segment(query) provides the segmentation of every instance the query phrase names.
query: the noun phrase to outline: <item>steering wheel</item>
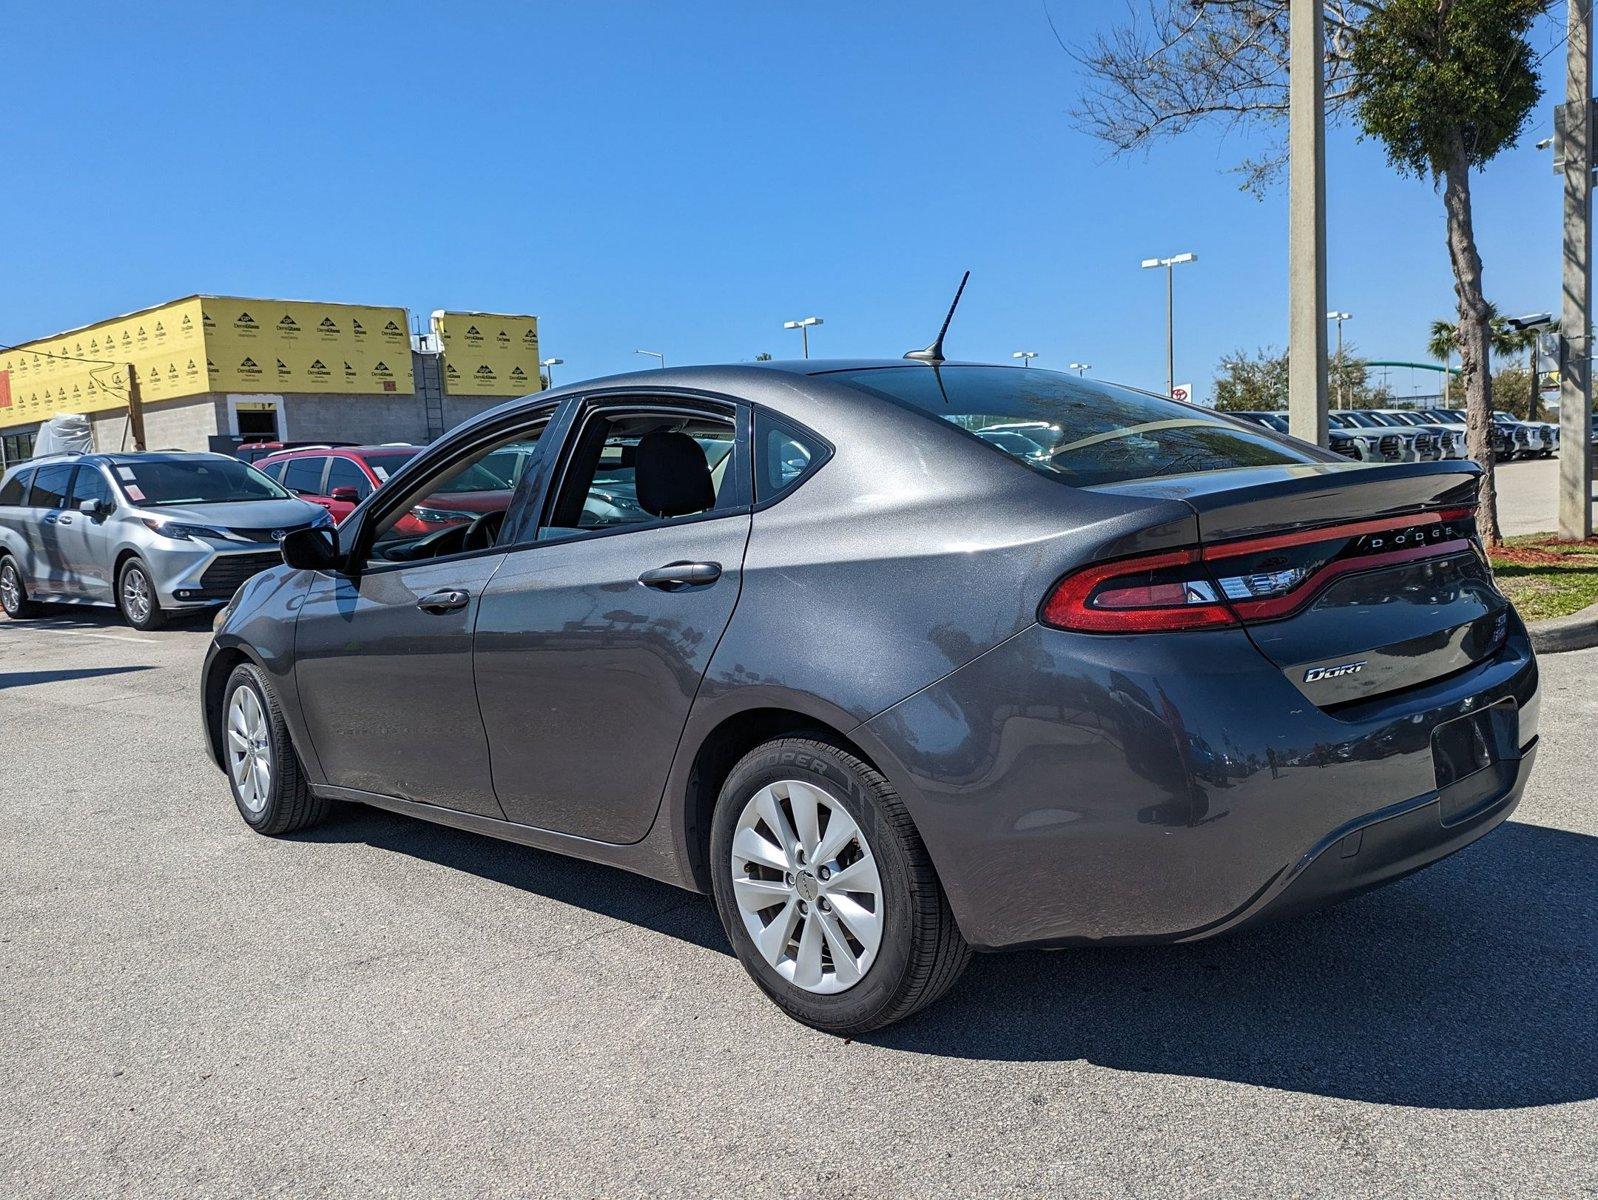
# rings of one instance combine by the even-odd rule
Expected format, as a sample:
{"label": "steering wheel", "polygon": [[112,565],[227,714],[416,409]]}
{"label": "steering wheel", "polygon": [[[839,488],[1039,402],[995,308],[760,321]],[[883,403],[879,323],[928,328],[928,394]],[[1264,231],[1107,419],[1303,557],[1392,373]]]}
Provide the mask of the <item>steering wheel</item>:
{"label": "steering wheel", "polygon": [[466,529],[462,539],[461,547],[462,551],[472,551],[492,548],[496,542],[505,518],[505,509],[482,514],[471,522]]}

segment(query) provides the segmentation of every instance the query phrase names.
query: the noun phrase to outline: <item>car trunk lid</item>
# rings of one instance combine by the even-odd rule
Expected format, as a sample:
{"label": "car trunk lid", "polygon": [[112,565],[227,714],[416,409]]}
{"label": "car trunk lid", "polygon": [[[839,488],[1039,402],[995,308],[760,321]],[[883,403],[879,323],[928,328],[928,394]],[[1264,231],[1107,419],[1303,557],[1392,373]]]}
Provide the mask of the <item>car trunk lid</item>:
{"label": "car trunk lid", "polygon": [[1499,649],[1506,631],[1508,604],[1496,587],[1477,539],[1474,516],[1478,468],[1469,463],[1441,462],[1378,466],[1339,464],[1251,469],[1114,485],[1115,492],[1185,500],[1197,513],[1203,561],[1220,596],[1228,602],[1260,651],[1312,702],[1324,709],[1412,687],[1468,667]]}

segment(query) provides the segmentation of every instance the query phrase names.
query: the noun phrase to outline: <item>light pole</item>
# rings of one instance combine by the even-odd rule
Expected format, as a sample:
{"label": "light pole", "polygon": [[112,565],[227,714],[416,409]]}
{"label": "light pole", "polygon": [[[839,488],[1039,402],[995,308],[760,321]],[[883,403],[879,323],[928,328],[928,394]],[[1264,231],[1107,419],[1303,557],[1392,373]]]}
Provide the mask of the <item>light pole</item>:
{"label": "light pole", "polygon": [[550,388],[554,386],[553,374],[552,367],[558,365],[563,365],[564,360],[557,357],[540,360],[540,366],[546,369],[546,376]]}
{"label": "light pole", "polygon": [[658,360],[658,366],[663,369],[666,365],[664,353],[643,349],[635,349],[634,353],[641,355],[652,357]]}
{"label": "light pole", "polygon": [[1071,362],[1068,367],[1078,371],[1079,377],[1084,376],[1086,371],[1092,367],[1092,363],[1080,362]]}
{"label": "light pole", "polygon": [[821,317],[810,316],[801,319],[784,322],[783,329],[797,329],[801,331],[803,343],[803,357],[808,360],[808,329],[813,326],[819,326],[825,322]]}
{"label": "light pole", "polygon": [[1184,253],[1166,258],[1150,258],[1141,261],[1140,266],[1144,269],[1163,267],[1167,270],[1166,339],[1167,395],[1174,393],[1174,345],[1173,314],[1174,266],[1196,261],[1196,253]]}
{"label": "light pole", "polygon": [[1038,356],[1037,351],[1021,350],[1012,353],[1012,358],[1021,360],[1024,368],[1030,366],[1030,361]]}
{"label": "light pole", "polygon": [[1340,311],[1327,312],[1326,319],[1337,321],[1337,348],[1336,353],[1337,375],[1336,381],[1337,387],[1337,405],[1340,410],[1347,407],[1344,393],[1343,370],[1343,322],[1352,317],[1352,313]]}

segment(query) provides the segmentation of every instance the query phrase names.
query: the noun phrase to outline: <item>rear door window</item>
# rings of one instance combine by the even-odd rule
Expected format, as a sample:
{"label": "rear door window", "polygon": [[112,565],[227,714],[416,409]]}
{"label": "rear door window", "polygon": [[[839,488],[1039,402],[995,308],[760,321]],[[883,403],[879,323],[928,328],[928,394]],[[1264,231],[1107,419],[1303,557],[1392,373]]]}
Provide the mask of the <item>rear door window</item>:
{"label": "rear door window", "polygon": [[286,488],[297,494],[324,495],[322,482],[328,460],[325,456],[307,456],[289,460],[281,481]]}
{"label": "rear door window", "polygon": [[1328,453],[1285,441],[1262,429],[1249,427],[1213,411],[1136,391],[1046,370],[974,366],[933,367],[916,365],[825,373],[824,379],[850,386],[965,430],[980,442],[1030,468],[1071,485],[1085,487],[1160,476],[1251,467],[1332,461]]}
{"label": "rear door window", "polygon": [[48,465],[38,468],[35,474],[29,502],[33,508],[64,508],[74,466],[70,463]]}

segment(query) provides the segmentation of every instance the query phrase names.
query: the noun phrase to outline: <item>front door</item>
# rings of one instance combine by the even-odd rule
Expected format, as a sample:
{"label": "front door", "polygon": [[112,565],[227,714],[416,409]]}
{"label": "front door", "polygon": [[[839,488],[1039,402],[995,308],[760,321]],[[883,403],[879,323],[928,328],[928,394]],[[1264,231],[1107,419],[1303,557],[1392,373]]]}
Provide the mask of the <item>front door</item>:
{"label": "front door", "polygon": [[651,826],[695,693],[736,604],[750,525],[745,438],[736,432],[733,409],[710,406],[699,409],[634,404],[593,410],[575,421],[558,493],[531,543],[513,548],[483,595],[475,639],[477,687],[490,746],[496,795],[510,821],[612,843],[636,842]]}
{"label": "front door", "polygon": [[[516,494],[511,486],[489,488],[480,463],[507,444],[533,451],[547,410],[504,432],[450,453],[398,494],[374,497],[371,531],[347,528],[355,569],[315,577],[298,616],[295,645],[298,694],[316,756],[330,785],[495,817],[503,816],[493,790],[487,743],[474,682],[472,638],[485,590],[506,556],[495,544]],[[438,527],[417,524],[411,510],[433,504],[435,493],[456,491],[469,483],[480,507]]]}
{"label": "front door", "polygon": [[[112,575],[113,539],[107,521],[117,501],[100,468],[89,465],[80,465],[73,480],[65,509],[58,518],[55,535],[63,562],[76,580],[84,595],[93,599],[110,600],[115,593]],[[93,516],[80,510],[81,503],[95,499],[104,506],[100,514]]]}

